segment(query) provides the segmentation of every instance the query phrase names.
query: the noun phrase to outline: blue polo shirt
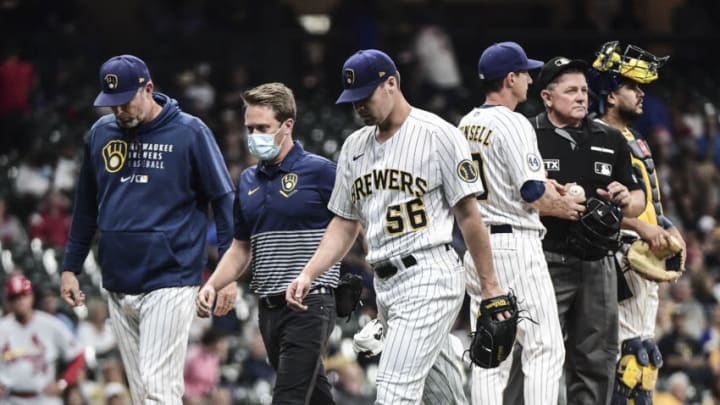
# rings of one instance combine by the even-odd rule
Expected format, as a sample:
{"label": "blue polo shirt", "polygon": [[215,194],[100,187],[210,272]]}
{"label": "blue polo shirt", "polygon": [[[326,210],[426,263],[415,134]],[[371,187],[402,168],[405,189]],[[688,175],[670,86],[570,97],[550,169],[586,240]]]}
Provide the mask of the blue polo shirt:
{"label": "blue polo shirt", "polygon": [[[327,207],[335,181],[336,165],[327,159],[305,151],[300,143],[295,141],[293,147],[279,165],[267,166],[261,162],[241,173],[234,205],[235,239],[251,242],[252,259],[251,268],[253,275],[250,287],[256,294],[263,296],[284,293],[288,286],[299,274],[316,250],[333,215]],[[336,264],[316,279],[313,286],[337,287],[340,263]]]}

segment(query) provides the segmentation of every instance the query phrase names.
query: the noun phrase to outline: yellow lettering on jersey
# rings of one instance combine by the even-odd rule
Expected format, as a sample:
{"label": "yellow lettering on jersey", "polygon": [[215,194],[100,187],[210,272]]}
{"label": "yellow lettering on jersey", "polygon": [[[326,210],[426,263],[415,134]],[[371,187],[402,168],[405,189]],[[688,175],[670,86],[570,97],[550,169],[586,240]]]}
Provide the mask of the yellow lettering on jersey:
{"label": "yellow lettering on jersey", "polygon": [[416,177],[411,173],[395,169],[376,169],[364,174],[354,180],[351,189],[351,200],[354,205],[364,198],[372,194],[374,190],[390,190],[400,192],[417,197],[421,197],[428,191],[428,181],[421,177]]}
{"label": "yellow lettering on jersey", "polygon": [[405,172],[401,171],[400,174],[401,175],[400,182],[400,191],[407,194],[413,194],[412,191],[412,178],[413,178],[412,174]]}
{"label": "yellow lettering on jersey", "polygon": [[463,126],[459,128],[463,133],[468,141],[472,142],[476,142],[483,145],[488,146],[489,144],[489,139],[492,133],[492,129],[489,129],[486,127],[478,125],[473,125],[469,126]]}
{"label": "yellow lettering on jersey", "polygon": [[389,172],[390,176],[390,180],[388,185],[388,189],[395,190],[399,189],[398,185],[398,181],[399,171],[395,169],[390,169]]}

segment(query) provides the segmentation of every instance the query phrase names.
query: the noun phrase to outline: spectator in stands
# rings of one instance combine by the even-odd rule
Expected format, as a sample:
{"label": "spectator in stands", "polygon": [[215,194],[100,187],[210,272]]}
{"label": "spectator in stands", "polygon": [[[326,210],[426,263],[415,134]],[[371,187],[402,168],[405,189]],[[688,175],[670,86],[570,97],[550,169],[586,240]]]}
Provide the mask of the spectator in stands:
{"label": "spectator in stands", "polygon": [[37,289],[37,297],[36,301],[38,309],[53,316],[61,321],[68,329],[71,333],[76,334],[76,324],[72,317],[64,311],[61,311],[59,307],[60,301],[56,288],[48,286],[42,286]]}
{"label": "spectator in stands", "polygon": [[103,359],[114,354],[117,348],[117,342],[115,336],[110,327],[108,317],[108,311],[106,302],[100,298],[90,298],[87,302],[88,315],[87,319],[80,321],[78,328],[78,338],[83,345],[94,350],[96,358]]}
{"label": "spectator in stands", "polygon": [[709,371],[706,366],[705,356],[699,341],[689,334],[686,329],[686,311],[681,305],[674,309],[672,316],[672,322],[673,324],[671,332],[660,339],[658,345],[664,360],[664,367],[660,369],[660,375],[669,375],[678,371],[682,371],[686,372],[692,381],[697,384],[705,383]]}
{"label": "spectator in stands", "polygon": [[676,305],[675,311],[682,313],[683,319],[683,328],[685,332],[695,340],[699,339],[705,328],[705,313],[702,306],[695,297],[690,281],[690,276],[685,276],[678,280],[671,288],[671,292],[673,300]]}
{"label": "spectator in stands", "polygon": [[69,201],[67,197],[59,191],[55,190],[51,190],[41,202],[37,213],[32,214],[30,221],[30,237],[39,239],[45,244],[52,247],[64,249],[67,242],[68,234],[70,229],[71,217],[69,210]]}
{"label": "spectator in stands", "polygon": [[204,333],[199,343],[191,346],[187,356],[184,373],[185,387],[184,402],[188,405],[230,404],[230,392],[225,388],[219,387],[220,379],[220,365],[227,355],[228,347],[226,337],[213,328],[208,328]]}
{"label": "spectator in stands", "polygon": [[686,374],[677,371],[668,378],[667,386],[667,390],[656,394],[653,400],[654,405],[683,405],[687,403],[688,395],[688,391],[690,387],[690,382]]}
{"label": "spectator in stands", "polygon": [[0,195],[0,242],[4,248],[16,249],[20,250],[25,248],[28,243],[28,237],[23,226],[18,218],[8,211],[7,202],[4,196]]}
{"label": "spectator in stands", "polygon": [[31,137],[24,136],[28,127],[28,119],[31,113],[30,96],[35,81],[34,76],[34,68],[32,63],[19,57],[18,49],[10,45],[4,50],[0,64],[0,133],[4,134],[0,138],[0,150],[4,152],[15,150],[24,151],[30,145]]}

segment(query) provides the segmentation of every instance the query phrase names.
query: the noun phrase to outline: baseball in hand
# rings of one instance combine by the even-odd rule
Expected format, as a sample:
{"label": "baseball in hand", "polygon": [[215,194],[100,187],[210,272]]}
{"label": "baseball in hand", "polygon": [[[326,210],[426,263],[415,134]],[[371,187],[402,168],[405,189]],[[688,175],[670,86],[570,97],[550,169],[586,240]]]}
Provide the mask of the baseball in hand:
{"label": "baseball in hand", "polygon": [[585,198],[585,192],[583,187],[577,184],[576,184],[569,187],[568,192],[571,196],[583,198]]}

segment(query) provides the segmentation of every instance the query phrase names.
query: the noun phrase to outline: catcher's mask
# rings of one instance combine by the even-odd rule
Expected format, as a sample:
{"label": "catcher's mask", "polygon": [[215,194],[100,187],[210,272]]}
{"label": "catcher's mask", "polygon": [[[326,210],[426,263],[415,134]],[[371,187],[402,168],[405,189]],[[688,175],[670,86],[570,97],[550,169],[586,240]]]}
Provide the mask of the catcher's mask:
{"label": "catcher's mask", "polygon": [[580,219],[578,223],[571,226],[568,238],[568,243],[576,256],[590,260],[596,260],[607,255],[609,251],[616,251],[621,247],[620,228],[623,215],[620,209],[615,205],[596,198],[592,197],[586,201],[586,211]]}
{"label": "catcher's mask", "polygon": [[604,115],[606,98],[608,94],[618,88],[625,79],[641,84],[648,84],[658,79],[658,69],[667,62],[670,56],[658,57],[647,51],[634,45],[627,45],[623,51],[618,41],[612,41],[604,44],[596,54],[597,56],[588,75],[588,87],[596,98],[592,104],[590,109]]}

